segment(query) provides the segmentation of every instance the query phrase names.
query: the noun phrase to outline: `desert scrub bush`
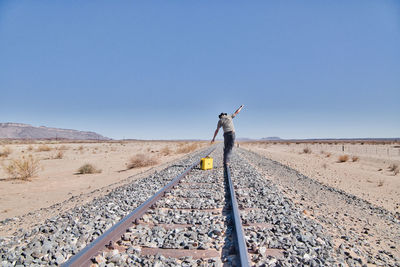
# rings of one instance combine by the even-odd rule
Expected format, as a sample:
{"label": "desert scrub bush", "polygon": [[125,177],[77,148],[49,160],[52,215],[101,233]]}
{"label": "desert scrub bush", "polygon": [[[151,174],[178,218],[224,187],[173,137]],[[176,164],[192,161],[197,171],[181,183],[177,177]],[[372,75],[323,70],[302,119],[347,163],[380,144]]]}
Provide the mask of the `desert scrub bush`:
{"label": "desert scrub bush", "polygon": [[29,151],[33,151],[33,146],[31,145],[29,145],[27,149]]}
{"label": "desert scrub bush", "polygon": [[155,165],[159,162],[157,158],[147,156],[143,154],[137,154],[133,156],[132,156],[127,164],[127,169],[130,169],[144,167]]}
{"label": "desert scrub bush", "polygon": [[35,176],[38,172],[40,168],[40,163],[39,159],[34,158],[32,155],[26,156],[28,157],[23,156],[19,159],[13,159],[6,167],[5,165],[5,170],[10,177],[11,178],[26,180],[31,177]]}
{"label": "desert scrub bush", "polygon": [[179,142],[178,145],[178,147],[182,147],[188,144],[187,142]]}
{"label": "desert scrub bush", "polygon": [[399,166],[396,164],[394,163],[392,164],[388,167],[389,171],[393,172],[395,176],[396,175],[400,172]]}
{"label": "desert scrub bush", "polygon": [[94,167],[92,164],[87,163],[83,165],[77,170],[78,175],[79,174],[86,174],[101,173],[101,170]]}
{"label": "desert scrub bush", "polygon": [[340,163],[347,162],[349,160],[349,156],[347,155],[341,155],[340,157],[339,155],[338,162]]}
{"label": "desert scrub bush", "polygon": [[352,162],[356,162],[360,159],[359,158],[358,156],[352,156]]}
{"label": "desert scrub bush", "polygon": [[388,171],[393,171],[398,168],[398,165],[394,163],[393,163],[391,164],[390,164],[388,168],[390,170]]}
{"label": "desert scrub bush", "polygon": [[310,148],[307,147],[303,149],[303,153],[308,154],[310,154],[312,152]]}
{"label": "desert scrub bush", "polygon": [[64,155],[64,151],[60,150],[59,150],[54,154],[53,158],[56,159],[62,159]]}
{"label": "desert scrub bush", "polygon": [[69,149],[66,145],[62,145],[58,147],[57,150],[68,150]]}
{"label": "desert scrub bush", "polygon": [[4,147],[2,151],[0,151],[0,157],[8,157],[12,152],[12,150],[8,147]]}
{"label": "desert scrub bush", "polygon": [[51,151],[51,147],[50,147],[47,145],[41,145],[37,148],[37,152],[44,152]]}
{"label": "desert scrub bush", "polygon": [[178,148],[177,153],[181,154],[182,153],[189,153],[197,149],[198,148],[198,144],[194,143],[192,144],[184,145]]}
{"label": "desert scrub bush", "polygon": [[171,154],[172,152],[170,148],[168,147],[170,146],[165,146],[165,147],[160,150],[162,151],[160,151],[162,155],[166,156]]}

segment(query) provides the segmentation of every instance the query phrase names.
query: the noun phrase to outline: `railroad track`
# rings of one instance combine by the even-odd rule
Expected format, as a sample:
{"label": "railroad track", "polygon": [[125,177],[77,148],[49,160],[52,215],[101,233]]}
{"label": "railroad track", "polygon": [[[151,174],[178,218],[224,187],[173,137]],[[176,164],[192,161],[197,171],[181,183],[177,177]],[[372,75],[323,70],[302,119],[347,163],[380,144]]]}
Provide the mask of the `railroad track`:
{"label": "railroad track", "polygon": [[[222,146],[217,146],[215,151],[208,151],[214,159],[214,169],[205,171],[198,169],[200,153],[196,153],[179,162],[151,175],[115,189],[108,194],[53,218],[29,232],[23,233],[10,240],[0,239],[0,256],[2,266],[46,266],[50,265],[79,266],[196,266],[331,266],[344,263],[343,256],[335,254],[331,240],[321,225],[310,219],[289,200],[282,193],[273,183],[258,173],[252,165],[252,160],[244,150],[234,148],[230,167],[226,172],[222,166]],[[132,207],[137,207],[133,212],[129,213]]]}
{"label": "railroad track", "polygon": [[93,263],[97,264],[112,263],[118,265],[153,265],[155,261],[163,265],[167,262],[172,265],[179,264],[185,264],[185,259],[193,259],[199,264],[214,264],[218,266],[223,262],[230,265],[249,266],[249,258],[233,184],[229,168],[224,170],[221,164],[221,155],[213,149],[205,154],[213,156],[217,167],[212,170],[203,171],[198,168],[199,162],[194,163],[140,206],[66,262],[63,266],[88,266]]}

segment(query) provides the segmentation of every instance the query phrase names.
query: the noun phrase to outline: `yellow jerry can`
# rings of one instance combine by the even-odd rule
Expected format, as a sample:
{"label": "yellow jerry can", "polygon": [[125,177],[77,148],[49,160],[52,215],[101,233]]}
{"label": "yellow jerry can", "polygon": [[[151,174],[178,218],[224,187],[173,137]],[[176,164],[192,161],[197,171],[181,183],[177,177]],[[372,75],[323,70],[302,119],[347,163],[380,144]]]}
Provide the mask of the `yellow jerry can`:
{"label": "yellow jerry can", "polygon": [[205,170],[212,169],[213,167],[213,158],[209,157],[205,157],[207,158],[201,158],[200,164],[200,168],[203,170]]}

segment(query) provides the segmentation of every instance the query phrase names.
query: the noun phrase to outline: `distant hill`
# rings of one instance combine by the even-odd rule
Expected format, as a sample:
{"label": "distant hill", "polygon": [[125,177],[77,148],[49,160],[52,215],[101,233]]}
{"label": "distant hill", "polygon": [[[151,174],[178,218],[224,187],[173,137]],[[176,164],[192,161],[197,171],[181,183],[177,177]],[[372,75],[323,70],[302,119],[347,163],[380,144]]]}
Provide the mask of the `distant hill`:
{"label": "distant hill", "polygon": [[19,123],[0,123],[0,138],[17,139],[60,139],[83,140],[110,140],[110,139],[94,132],[85,131],[81,131],[69,129],[51,128],[43,126],[35,127],[31,125]]}
{"label": "distant hill", "polygon": [[235,139],[238,141],[251,141],[255,139],[253,139],[244,137],[240,137]]}
{"label": "distant hill", "polygon": [[266,138],[261,138],[261,140],[273,140],[271,141],[283,140],[279,137],[264,137]]}

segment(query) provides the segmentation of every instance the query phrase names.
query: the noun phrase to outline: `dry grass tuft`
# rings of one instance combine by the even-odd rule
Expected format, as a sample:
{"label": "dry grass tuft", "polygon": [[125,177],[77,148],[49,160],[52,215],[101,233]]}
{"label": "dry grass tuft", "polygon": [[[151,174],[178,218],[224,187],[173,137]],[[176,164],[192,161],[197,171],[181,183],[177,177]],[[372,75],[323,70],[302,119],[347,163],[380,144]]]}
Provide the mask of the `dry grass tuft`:
{"label": "dry grass tuft", "polygon": [[347,155],[341,155],[340,157],[339,155],[338,162],[340,163],[347,162],[349,160],[349,156]]}
{"label": "dry grass tuft", "polygon": [[312,152],[310,148],[307,147],[303,149],[303,153],[308,154],[310,154]]}
{"label": "dry grass tuft", "polygon": [[196,143],[192,143],[194,144],[189,144],[181,146],[178,148],[177,153],[181,154],[182,153],[189,153],[196,150],[198,148],[198,144]]}
{"label": "dry grass tuft", "polygon": [[8,147],[4,147],[2,153],[0,150],[0,157],[8,157],[12,152],[12,150]]}
{"label": "dry grass tuft", "polygon": [[36,175],[40,168],[40,163],[39,159],[34,158],[31,154],[27,157],[23,156],[19,159],[13,159],[8,166],[5,166],[5,171],[9,174],[10,178],[20,179],[25,180]]}
{"label": "dry grass tuft", "polygon": [[101,173],[101,170],[95,168],[92,164],[87,163],[83,165],[77,170],[78,175],[79,174],[86,174]]}
{"label": "dry grass tuft", "polygon": [[33,151],[33,146],[31,145],[29,145],[27,149],[29,151]]}
{"label": "dry grass tuft", "polygon": [[37,148],[37,152],[44,152],[51,151],[51,147],[50,147],[47,145],[41,145]]}
{"label": "dry grass tuft", "polygon": [[381,187],[384,185],[384,181],[383,180],[379,180],[378,185],[376,186]]}
{"label": "dry grass tuft", "polygon": [[359,157],[357,156],[352,156],[352,160],[353,162],[357,162],[359,159]]}
{"label": "dry grass tuft", "polygon": [[152,166],[158,164],[159,161],[156,158],[147,156],[143,154],[137,154],[130,158],[129,162],[127,165],[127,169],[139,168],[143,167]]}

